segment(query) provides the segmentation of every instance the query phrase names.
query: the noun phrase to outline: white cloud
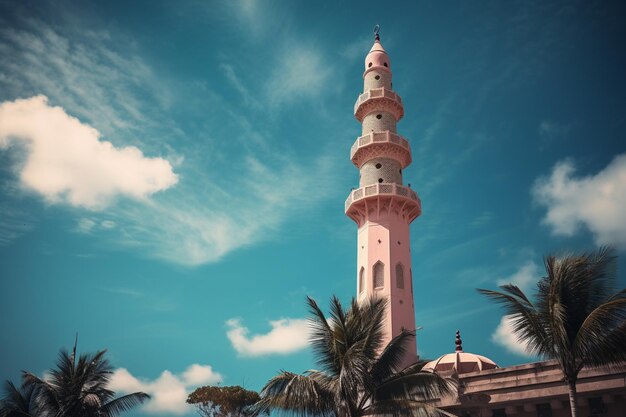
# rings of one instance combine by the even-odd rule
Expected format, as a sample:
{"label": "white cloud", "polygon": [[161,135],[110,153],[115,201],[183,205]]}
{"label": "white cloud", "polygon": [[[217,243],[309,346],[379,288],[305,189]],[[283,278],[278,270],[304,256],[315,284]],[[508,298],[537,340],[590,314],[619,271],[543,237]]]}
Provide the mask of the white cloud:
{"label": "white cloud", "polygon": [[201,385],[213,385],[222,381],[222,376],[213,370],[211,366],[206,365],[192,364],[181,374],[177,375],[167,370],[163,371],[159,377],[153,380],[145,379],[140,379],[134,376],[125,368],[117,368],[112,375],[108,388],[119,393],[128,393],[140,391],[149,394],[152,398],[142,407],[142,411],[152,414],[166,413],[180,415],[191,412],[194,408],[185,402],[192,389]]}
{"label": "white cloud", "polygon": [[26,157],[19,174],[22,185],[40,194],[50,203],[62,203],[92,209],[102,209],[118,196],[124,196],[136,199],[143,199],[151,194],[172,187],[178,180],[169,162],[162,158],[146,158],[138,148],[132,146],[117,148],[107,141],[102,141],[97,130],[69,115],[60,107],[50,106],[43,95],[0,104],[0,149],[8,147],[16,141],[26,148]]}
{"label": "white cloud", "polygon": [[498,285],[502,285],[511,283],[517,286],[524,291],[529,290],[539,279],[541,274],[539,266],[535,262],[531,261],[528,261],[518,269],[515,273],[508,277],[502,279],[498,281]]}
{"label": "white cloud", "polygon": [[575,168],[571,161],[562,161],[556,164],[550,177],[539,178],[534,185],[532,192],[536,201],[541,205],[546,207],[548,211],[543,221],[551,227],[554,234],[568,236],[573,236],[583,225],[590,230],[597,244],[611,244],[626,248],[626,154],[622,154],[615,157],[608,166],[596,174],[578,178],[574,177]]}
{"label": "white cloud", "polygon": [[502,318],[498,326],[492,335],[491,340],[495,343],[504,347],[509,351],[515,354],[528,357],[532,356],[529,352],[527,342],[518,340],[517,336],[513,333],[512,316],[510,315],[504,315]]}
{"label": "white cloud", "polygon": [[305,319],[294,319],[287,318],[269,322],[271,329],[268,333],[249,336],[249,328],[242,326],[240,319],[231,319],[226,322],[228,329],[227,336],[235,350],[242,356],[253,357],[274,354],[289,354],[303,349],[308,346],[309,330],[308,321]]}

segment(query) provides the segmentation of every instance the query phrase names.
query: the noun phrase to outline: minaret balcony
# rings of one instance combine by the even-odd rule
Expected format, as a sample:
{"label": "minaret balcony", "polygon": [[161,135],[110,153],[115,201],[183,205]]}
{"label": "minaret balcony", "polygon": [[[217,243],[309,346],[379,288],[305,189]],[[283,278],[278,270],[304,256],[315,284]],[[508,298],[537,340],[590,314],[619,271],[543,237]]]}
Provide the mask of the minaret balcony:
{"label": "minaret balcony", "polygon": [[378,218],[382,215],[387,215],[393,213],[404,218],[407,223],[411,222],[421,214],[421,202],[416,192],[410,188],[393,183],[382,183],[380,184],[373,184],[353,190],[345,201],[345,213],[361,227],[369,218]]}
{"label": "minaret balcony", "polygon": [[375,111],[385,111],[394,115],[397,121],[403,117],[404,113],[401,97],[393,91],[383,87],[383,88],[370,89],[359,96],[354,107],[354,113],[359,122],[362,122],[364,117],[368,114]]}
{"label": "minaret balcony", "polygon": [[370,134],[359,137],[352,146],[350,155],[352,161],[359,170],[364,163],[374,158],[383,157],[390,157],[399,161],[403,169],[411,163],[412,159],[409,142],[401,136],[389,131],[382,132],[371,132]]}

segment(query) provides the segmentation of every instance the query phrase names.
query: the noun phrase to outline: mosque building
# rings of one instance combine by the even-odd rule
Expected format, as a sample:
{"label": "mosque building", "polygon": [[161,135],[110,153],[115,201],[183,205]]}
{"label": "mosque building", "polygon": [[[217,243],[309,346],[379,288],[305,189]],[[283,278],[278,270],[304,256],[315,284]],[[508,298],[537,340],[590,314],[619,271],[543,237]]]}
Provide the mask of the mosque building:
{"label": "mosque building", "polygon": [[[358,225],[356,289],[358,301],[374,296],[388,299],[388,308],[385,329],[385,344],[405,329],[415,329],[415,316],[409,226],[421,213],[421,202],[415,191],[403,184],[403,170],[413,161],[409,142],[397,133],[396,125],[404,115],[403,99],[393,90],[391,61],[376,31],[374,44],[365,59],[364,84],[363,93],[358,96],[354,108],[355,117],[362,124],[362,132],[351,147],[350,155],[353,163],[359,170],[359,188],[352,190],[345,203],[345,213]],[[484,356],[464,351],[460,334],[457,330],[454,351],[426,364],[424,370],[437,373],[453,381],[456,388],[453,395],[439,399],[436,406],[461,417],[570,417],[568,390],[561,371],[556,361],[545,361],[501,368],[496,363]],[[577,383],[579,416],[590,417],[626,417],[626,363],[623,367],[608,369],[582,369]],[[414,339],[403,360],[403,365],[410,365],[418,360],[416,343]]]}

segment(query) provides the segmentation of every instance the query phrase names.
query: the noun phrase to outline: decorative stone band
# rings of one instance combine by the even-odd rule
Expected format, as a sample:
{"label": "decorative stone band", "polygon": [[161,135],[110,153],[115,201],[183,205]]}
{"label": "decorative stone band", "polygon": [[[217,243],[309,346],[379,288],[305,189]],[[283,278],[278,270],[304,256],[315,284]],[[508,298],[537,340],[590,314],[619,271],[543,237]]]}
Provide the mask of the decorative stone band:
{"label": "decorative stone band", "polygon": [[401,136],[389,131],[375,132],[357,138],[351,149],[351,159],[355,166],[360,169],[364,163],[374,158],[381,157],[390,157],[399,161],[403,169],[411,163],[412,159],[409,142]]}
{"label": "decorative stone band", "polygon": [[378,218],[382,215],[396,214],[400,216],[408,223],[410,223],[421,214],[421,202],[415,191],[407,187],[392,183],[384,183],[366,186],[352,191],[345,202],[345,213],[361,227],[368,219],[373,219]]}
{"label": "decorative stone band", "polygon": [[359,96],[355,104],[354,109],[355,116],[361,123],[367,114],[377,111],[385,111],[393,114],[397,121],[403,117],[404,113],[401,97],[393,91],[383,88],[377,88],[375,89],[370,89]]}

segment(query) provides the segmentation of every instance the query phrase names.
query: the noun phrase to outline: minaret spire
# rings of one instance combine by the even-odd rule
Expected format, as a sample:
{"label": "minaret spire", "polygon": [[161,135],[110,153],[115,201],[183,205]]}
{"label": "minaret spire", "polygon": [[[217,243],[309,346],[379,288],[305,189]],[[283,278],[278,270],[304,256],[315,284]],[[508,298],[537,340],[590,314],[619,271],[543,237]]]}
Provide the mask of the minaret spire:
{"label": "minaret spire", "polygon": [[[385,343],[403,331],[416,329],[415,323],[409,225],[421,212],[421,203],[416,193],[410,188],[403,185],[402,171],[413,161],[409,142],[397,133],[396,124],[405,115],[401,97],[392,90],[392,75],[390,58],[380,42],[379,25],[374,28],[375,41],[365,59],[364,84],[363,93],[359,95],[354,107],[355,116],[362,126],[362,132],[351,148],[351,160],[360,172],[360,187],[352,191],[345,202],[345,213],[358,224],[357,271],[357,296],[359,301],[372,297],[381,297],[389,300],[385,328]],[[417,360],[416,344],[414,339],[409,347],[401,365],[410,365]]]}
{"label": "minaret spire", "polygon": [[459,330],[457,330],[456,333],[455,344],[456,346],[455,351],[458,352],[462,352],[463,350],[462,345],[462,341]]}

